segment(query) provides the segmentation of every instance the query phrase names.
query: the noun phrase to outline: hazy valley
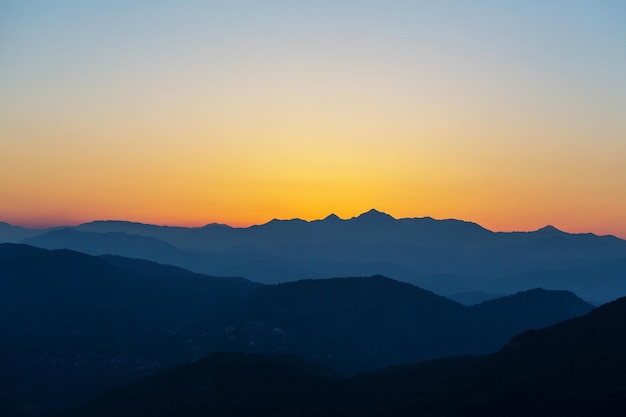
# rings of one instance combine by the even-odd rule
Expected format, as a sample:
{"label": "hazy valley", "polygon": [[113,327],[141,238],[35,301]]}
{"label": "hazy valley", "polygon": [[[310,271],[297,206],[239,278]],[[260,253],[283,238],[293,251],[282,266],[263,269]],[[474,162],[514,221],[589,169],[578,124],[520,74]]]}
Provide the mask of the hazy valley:
{"label": "hazy valley", "polygon": [[0,227],[0,242],[24,243],[49,249],[70,249],[94,255],[111,254],[175,265],[195,272],[216,276],[239,276],[261,283],[275,283],[311,278],[382,275],[413,284],[445,296],[470,292],[503,295],[539,287],[560,290],[568,290],[593,303],[606,302],[626,294],[626,285],[622,278],[626,272],[626,241],[612,236],[598,236],[591,234],[569,234],[548,226],[533,232],[496,233],[470,222],[424,218],[396,219],[375,209],[345,221],[333,215],[318,221],[288,220],[274,220],[266,224],[244,228],[213,224],[198,228],[166,227],[118,221],[100,221],[72,227],[36,230],[13,227],[5,224]]}

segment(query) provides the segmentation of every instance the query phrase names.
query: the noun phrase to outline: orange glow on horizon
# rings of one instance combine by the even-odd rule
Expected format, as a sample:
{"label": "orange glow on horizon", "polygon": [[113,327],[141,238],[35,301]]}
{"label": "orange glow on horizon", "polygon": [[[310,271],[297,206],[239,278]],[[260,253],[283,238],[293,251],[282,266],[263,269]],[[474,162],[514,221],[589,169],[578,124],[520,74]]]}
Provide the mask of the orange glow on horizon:
{"label": "orange glow on horizon", "polygon": [[597,235],[612,235],[626,240],[626,227],[620,229],[611,224],[599,222],[590,226],[580,223],[575,217],[541,221],[531,218],[521,218],[510,221],[506,218],[499,219],[490,215],[485,216],[481,219],[480,215],[473,217],[462,217],[452,214],[439,216],[425,213],[412,214],[401,210],[397,211],[384,210],[374,207],[352,211],[324,211],[323,214],[274,216],[262,215],[248,219],[225,216],[221,217],[191,217],[184,219],[171,216],[161,217],[142,216],[132,217],[73,217],[67,216],[26,219],[18,217],[14,218],[5,218],[0,220],[15,226],[38,229],[62,226],[74,226],[99,220],[118,220],[163,226],[200,227],[213,223],[223,224],[237,228],[245,228],[255,225],[264,224],[276,218],[280,220],[300,219],[308,221],[320,220],[331,214],[335,214],[342,219],[346,220],[359,215],[373,208],[391,215],[396,219],[407,218],[431,217],[438,220],[454,219],[474,222],[489,230],[496,232],[525,232],[534,231],[548,225],[552,225],[567,233],[593,233]]}
{"label": "orange glow on horizon", "polygon": [[215,222],[244,227],[278,218],[320,219],[332,213],[348,219],[374,207],[397,217],[455,218],[475,222],[491,230],[533,230],[551,224],[566,231],[626,236],[626,147],[624,53],[626,27],[619,19],[623,10],[618,5],[589,2],[564,9],[525,2],[519,5],[458,2],[454,8],[434,2],[372,2],[321,7],[314,3],[296,2],[289,7],[239,7],[235,2],[149,5],[112,1],[98,8],[56,3],[33,8],[20,1],[8,8],[1,35],[3,68],[0,79],[0,221],[35,227],[78,224],[104,218],[168,225],[199,226]]}

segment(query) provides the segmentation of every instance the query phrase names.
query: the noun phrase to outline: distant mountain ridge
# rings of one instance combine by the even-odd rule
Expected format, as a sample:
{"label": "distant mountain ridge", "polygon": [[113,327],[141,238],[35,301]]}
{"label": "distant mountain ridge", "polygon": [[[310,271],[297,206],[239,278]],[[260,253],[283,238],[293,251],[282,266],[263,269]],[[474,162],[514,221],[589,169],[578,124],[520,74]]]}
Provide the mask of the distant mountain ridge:
{"label": "distant mountain ridge", "polygon": [[[81,224],[77,226],[57,226],[47,229],[28,229],[0,222],[0,242],[17,243],[8,241],[11,237],[2,233],[4,228],[26,231],[32,235],[40,234],[57,229],[65,228],[102,233],[119,232],[141,235],[155,235],[151,237],[168,240],[175,239],[177,234],[188,232],[195,232],[216,228],[238,230],[245,230],[269,227],[278,224],[297,224],[301,226],[308,225],[316,226],[327,223],[339,223],[348,224],[355,223],[386,224],[398,223],[409,224],[419,222],[420,232],[427,235],[429,231],[439,233],[445,230],[445,226],[449,226],[451,234],[458,235],[460,226],[465,227],[467,231],[482,232],[494,235],[517,235],[521,237],[531,234],[546,234],[570,235],[550,225],[541,228],[535,231],[525,232],[493,232],[473,222],[454,219],[437,220],[431,217],[414,217],[397,219],[386,213],[373,209],[348,219],[342,219],[333,213],[323,219],[307,221],[298,218],[290,219],[273,219],[266,223],[247,227],[233,227],[225,224],[213,223],[198,227],[168,226],[161,226],[145,223],[120,220],[97,220]],[[597,236],[590,233],[576,235]],[[304,237],[310,240],[312,236]],[[163,238],[169,233],[168,238]],[[612,237],[608,235],[604,237]]]}
{"label": "distant mountain ridge", "polygon": [[18,243],[22,240],[31,237],[44,233],[53,229],[33,229],[16,226],[4,222],[0,222],[0,243]]}
{"label": "distant mountain ridge", "polygon": [[[69,228],[74,234],[57,230],[41,230],[36,237],[31,230],[20,242],[53,249],[67,248],[95,255],[108,254],[140,258],[174,265],[197,272],[217,276],[242,276],[262,283],[275,283],[311,278],[329,278],[338,276],[387,275],[442,294],[481,292],[489,294],[510,294],[539,286],[573,291],[586,299],[596,302],[604,302],[626,294],[626,284],[613,278],[624,271],[614,262],[626,258],[626,241],[612,236],[598,236],[591,234],[568,234],[549,225],[534,232],[492,232],[474,223],[457,220],[436,220],[428,217],[395,219],[389,215],[373,209],[358,216],[343,220],[332,214],[321,220],[307,221],[299,219],[273,220],[265,224],[239,228],[216,224],[193,228],[159,226],[119,221],[96,221]],[[603,270],[588,280],[577,279],[570,286],[569,279],[571,270]],[[532,279],[547,272],[552,274],[545,285]],[[140,242],[139,237],[152,239],[150,244]],[[0,227],[0,241],[11,240],[3,235]]]}

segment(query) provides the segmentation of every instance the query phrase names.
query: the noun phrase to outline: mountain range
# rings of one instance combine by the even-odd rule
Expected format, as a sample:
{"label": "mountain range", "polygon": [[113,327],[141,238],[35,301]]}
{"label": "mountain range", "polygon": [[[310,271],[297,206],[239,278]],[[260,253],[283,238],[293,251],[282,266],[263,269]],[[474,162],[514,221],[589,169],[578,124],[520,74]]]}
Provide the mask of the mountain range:
{"label": "mountain range", "polygon": [[511,294],[539,286],[549,289],[573,291],[584,299],[597,303],[605,302],[626,294],[626,242],[616,237],[566,233],[550,226],[531,232],[492,232],[474,223],[456,220],[436,220],[427,217],[395,219],[389,215],[373,209],[354,218],[343,220],[334,215],[316,221],[292,220],[273,220],[265,224],[242,228],[213,224],[197,228],[159,226],[119,221],[97,221],[73,227],[35,230],[15,227],[5,224],[0,225],[0,242],[19,242],[50,249],[70,249],[93,255],[109,254],[142,259],[179,266],[195,272],[216,276],[242,276],[260,283],[274,283],[313,278],[384,275],[445,295],[453,296],[460,293],[484,294],[479,300],[492,298],[496,294]]}
{"label": "mountain range", "polygon": [[111,255],[93,256],[68,250],[48,250],[20,244],[0,244],[0,329],[4,341],[0,349],[0,408],[5,397],[5,410],[30,410],[44,416],[49,411],[76,405],[103,390],[218,351],[295,355],[323,364],[339,375],[348,375],[398,364],[451,355],[489,353],[501,348],[512,336],[526,329],[542,327],[587,313],[593,307],[570,292],[535,289],[468,307],[412,285],[381,276],[308,280],[269,285],[258,284],[242,278],[221,278],[202,275],[171,266]]}
{"label": "mountain range", "polygon": [[83,405],[60,415],[66,417],[132,416],[136,417],[189,416],[279,416],[283,417],[308,416],[408,416],[457,417],[524,416],[535,417],[622,416],[626,405],[626,360],[623,353],[626,349],[626,297],[597,308],[583,316],[539,330],[527,331],[514,338],[496,353],[487,356],[447,358],[399,366],[346,378],[339,377],[323,367],[294,357],[264,356],[236,353],[213,354],[197,362],[180,366],[126,386],[112,390]]}

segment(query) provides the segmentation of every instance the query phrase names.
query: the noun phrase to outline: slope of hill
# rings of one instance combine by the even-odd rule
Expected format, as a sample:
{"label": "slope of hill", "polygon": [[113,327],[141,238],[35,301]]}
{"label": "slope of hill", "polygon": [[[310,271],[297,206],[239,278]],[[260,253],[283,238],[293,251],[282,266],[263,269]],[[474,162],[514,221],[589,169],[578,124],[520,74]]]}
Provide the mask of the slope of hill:
{"label": "slope of hill", "polygon": [[626,348],[626,299],[620,299],[596,309],[588,314],[544,329],[526,332],[513,339],[500,352],[484,357],[457,357],[401,366],[357,376],[347,380],[336,380],[312,365],[308,368],[296,360],[228,354],[215,355],[201,361],[171,370],[135,384],[111,391],[76,409],[65,413],[64,417],[95,417],[108,415],[140,417],[174,415],[182,417],[204,415],[219,416],[390,416],[447,416],[451,417],[496,416],[567,417],[601,415],[611,417],[622,416],[626,402],[626,360],[623,353]]}
{"label": "slope of hill", "polygon": [[534,289],[503,297],[481,303],[470,307],[467,313],[473,322],[473,337],[467,339],[469,343],[474,343],[475,350],[470,350],[469,345],[463,353],[471,353],[478,354],[491,352],[503,346],[512,336],[530,328],[541,328],[566,319],[579,316],[591,310],[591,305],[578,297],[573,293],[566,291],[550,291],[543,289]]}
{"label": "slope of hill", "polygon": [[561,289],[566,288],[580,295],[584,295],[584,299],[600,304],[603,300],[612,299],[626,293],[626,256],[609,261],[580,267],[566,267],[559,269],[543,269],[511,275],[497,282],[491,282],[490,289],[497,291],[504,288],[519,291],[529,286],[533,287],[540,286],[547,289]]}
{"label": "slope of hill", "polygon": [[47,232],[43,234],[23,241],[26,244],[49,249],[69,249],[92,255],[100,255],[104,254],[121,255],[132,258],[151,259],[164,259],[180,257],[180,250],[174,246],[154,238],[120,232],[96,233],[79,231],[69,228],[64,228]]}
{"label": "slope of hill", "polygon": [[593,307],[571,293],[539,290],[528,291],[468,308],[425,290],[381,276],[374,277],[307,280],[261,287],[228,324],[232,340],[236,340],[250,352],[264,353],[283,352],[318,361],[348,374],[370,369],[431,358],[462,354],[479,354],[492,352],[503,346],[509,338],[526,329],[542,327],[587,313]]}
{"label": "slope of hill", "polygon": [[4,222],[0,222],[0,243],[18,243],[24,239],[36,236],[45,232],[47,229],[32,229],[15,226]]}
{"label": "slope of hill", "polygon": [[459,340],[459,320],[464,314],[464,307],[428,291],[380,276],[364,278],[345,278],[318,280],[306,280],[264,287],[257,291],[243,310],[239,319],[231,324],[234,333],[250,338],[257,352],[285,352],[319,360],[332,367],[350,373],[410,361],[414,359],[445,355],[464,348],[456,344]]}
{"label": "slope of hill", "polygon": [[2,244],[0,250],[0,331],[3,337],[0,355],[1,381],[11,385],[13,391],[24,394],[25,401],[34,407],[55,408],[94,394],[104,388],[204,354],[220,346],[206,331],[207,327],[233,305],[248,296],[258,285],[244,280],[215,279],[189,273],[170,276],[170,267],[151,265],[151,273],[138,273],[109,263],[106,259],[66,250],[50,251],[22,245]]}
{"label": "slope of hill", "polygon": [[318,365],[294,357],[282,356],[265,356],[235,353],[217,353],[192,364],[187,364],[123,388],[112,390],[95,400],[87,406],[62,415],[69,416],[89,415],[93,417],[116,415],[120,417],[140,415],[159,417],[172,416],[227,416],[232,417],[302,415],[307,412],[326,412],[327,402],[335,393],[335,379],[331,372]]}

